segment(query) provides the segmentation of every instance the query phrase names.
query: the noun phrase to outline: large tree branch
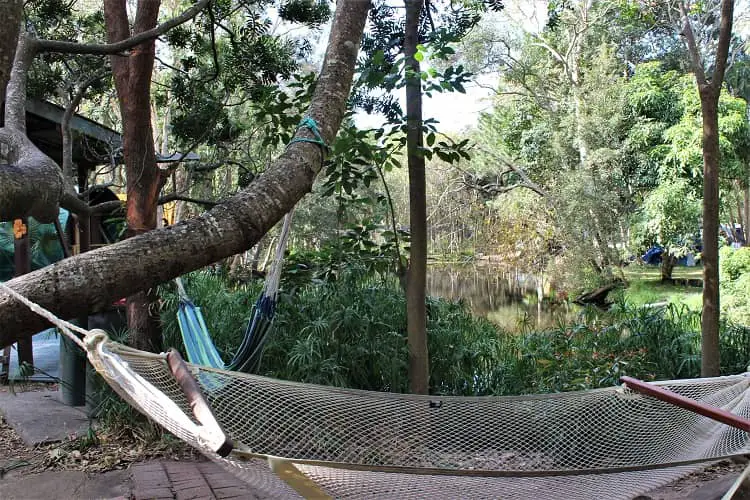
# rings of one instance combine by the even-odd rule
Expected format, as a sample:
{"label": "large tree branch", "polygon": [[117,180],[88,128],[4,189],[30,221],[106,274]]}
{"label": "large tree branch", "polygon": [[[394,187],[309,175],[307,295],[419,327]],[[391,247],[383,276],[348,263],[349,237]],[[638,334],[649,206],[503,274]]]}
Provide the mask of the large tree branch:
{"label": "large tree branch", "polygon": [[0,144],[8,151],[0,165],[0,220],[9,220],[31,216],[44,223],[50,223],[57,218],[59,201],[64,191],[64,183],[59,166],[52,160],[41,152],[28,138],[25,133],[14,128],[4,127],[0,129]]}
{"label": "large tree branch", "polygon": [[3,20],[0,29],[0,102],[5,101],[6,87],[9,80],[20,30],[23,18],[23,0],[12,0],[3,2]]}
{"label": "large tree branch", "polygon": [[[529,189],[545,199],[550,200],[550,194],[538,184],[531,180],[524,170],[518,166],[511,160],[505,156],[496,154],[485,148],[479,147],[478,149],[483,153],[507,167],[509,172],[515,173],[522,181],[511,185],[505,185],[495,184],[485,185],[484,190],[489,188],[498,194],[504,193],[516,188],[522,187]],[[478,185],[469,187],[481,188]]]}
{"label": "large tree branch", "polygon": [[[321,146],[307,142],[292,142],[266,172],[243,190],[200,216],[111,245],[73,257],[7,282],[9,286],[42,306],[64,317],[73,317],[106,308],[114,301],[250,248],[269,230],[307,193],[311,191],[314,178],[322,167]],[[354,73],[358,49],[370,4],[361,0],[339,0],[321,73],[307,115],[317,123],[322,138],[329,144],[333,141],[343,119]],[[4,292],[0,292],[0,346],[9,345],[21,336],[28,336],[45,327],[46,322]],[[296,138],[314,139],[312,132],[302,127],[296,134]]]}
{"label": "large tree branch", "polygon": [[685,3],[681,1],[678,3],[683,25],[682,34],[685,38],[691,63],[692,70],[695,74],[698,85],[705,85],[707,82],[704,67],[700,57],[700,53],[697,46]]}
{"label": "large tree branch", "polygon": [[733,14],[734,0],[722,0],[721,7],[721,19],[718,45],[716,53],[716,65],[711,80],[711,84],[717,96],[721,89],[727,64],[732,32]]}
{"label": "large tree branch", "polygon": [[7,90],[5,104],[5,127],[12,128],[22,133],[26,132],[25,107],[27,94],[26,89],[27,74],[35,54],[32,41],[25,31],[21,30],[18,37],[16,50]]}
{"label": "large tree branch", "polygon": [[209,4],[211,0],[200,0],[180,15],[153,28],[118,42],[107,44],[84,44],[72,42],[49,40],[36,40],[35,44],[38,51],[79,54],[111,55],[123,52],[140,44],[154,39],[175,27],[185,23],[193,18]]}
{"label": "large tree branch", "polygon": [[123,208],[123,202],[119,200],[116,200],[91,206],[81,199],[74,193],[67,191],[62,195],[60,203],[61,207],[79,216],[90,216],[107,213],[119,209]]}
{"label": "large tree branch", "polygon": [[192,203],[206,207],[211,208],[219,204],[219,201],[213,201],[202,199],[193,198],[188,196],[181,195],[176,193],[170,193],[159,198],[158,204],[161,205],[174,201],[183,201]]}
{"label": "large tree branch", "polygon": [[552,55],[554,59],[558,60],[562,65],[566,75],[570,79],[572,80],[569,69],[569,64],[565,57],[558,51],[538,35],[533,35],[537,39],[541,41],[533,43],[531,45],[540,47],[545,49]]}

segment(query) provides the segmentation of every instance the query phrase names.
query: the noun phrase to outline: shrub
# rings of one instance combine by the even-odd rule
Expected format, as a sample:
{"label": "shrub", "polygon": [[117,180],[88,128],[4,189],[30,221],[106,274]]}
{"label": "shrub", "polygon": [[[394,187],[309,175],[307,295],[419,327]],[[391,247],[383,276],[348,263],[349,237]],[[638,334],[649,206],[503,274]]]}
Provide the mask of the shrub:
{"label": "shrub", "polygon": [[750,247],[742,247],[737,249],[727,246],[723,246],[720,251],[720,271],[722,281],[735,281],[741,276],[750,272]]}
{"label": "shrub", "polygon": [[740,373],[746,371],[750,371],[750,327],[734,324],[724,324],[720,335],[721,369],[721,374],[729,374]]}
{"label": "shrub", "polygon": [[[465,305],[440,299],[428,300],[428,337],[431,367],[431,393],[452,395],[519,394],[554,392],[604,387],[619,383],[619,377],[625,374],[647,380],[697,377],[700,373],[700,314],[683,306],[670,305],[665,308],[642,308],[620,302],[605,316],[584,311],[575,324],[563,324],[552,330],[514,335],[504,332],[486,320],[472,316]],[[261,374],[289,380],[378,391],[403,392],[408,391],[408,362],[405,295],[395,280],[343,272],[335,282],[297,287],[293,294],[281,293],[271,336],[261,364]],[[197,303],[202,306],[214,339],[227,356],[240,344],[245,324],[259,287],[227,285],[221,276],[198,272],[187,285]],[[743,372],[750,361],[750,328],[724,323],[721,330],[722,374]],[[175,330],[176,298],[166,290],[163,314],[168,343],[181,344]]]}
{"label": "shrub", "polygon": [[750,325],[750,247],[744,247],[737,249],[729,247],[722,247],[720,251],[720,275],[721,303],[722,311],[730,321],[741,324]]}

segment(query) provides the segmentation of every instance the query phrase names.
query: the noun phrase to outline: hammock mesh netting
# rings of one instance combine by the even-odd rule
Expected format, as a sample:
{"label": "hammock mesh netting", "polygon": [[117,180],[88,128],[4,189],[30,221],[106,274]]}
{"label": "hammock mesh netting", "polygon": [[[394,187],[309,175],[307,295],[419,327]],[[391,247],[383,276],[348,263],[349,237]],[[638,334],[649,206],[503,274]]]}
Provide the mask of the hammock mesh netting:
{"label": "hammock mesh netting", "polygon": [[[550,395],[507,397],[444,397],[377,393],[293,383],[188,364],[222,429],[233,440],[236,450],[224,459],[213,453],[164,357],[135,351],[115,343],[103,342],[88,353],[96,368],[126,400],[180,438],[194,446],[269,497],[292,498],[300,496],[281,477],[310,485],[307,496],[328,496],[336,498],[564,498],[568,499],[632,498],[724,457],[750,452],[749,433],[622,387]],[[750,376],[734,376],[658,383],[674,392],[745,417],[750,417]],[[268,463],[282,465],[272,471]]]}

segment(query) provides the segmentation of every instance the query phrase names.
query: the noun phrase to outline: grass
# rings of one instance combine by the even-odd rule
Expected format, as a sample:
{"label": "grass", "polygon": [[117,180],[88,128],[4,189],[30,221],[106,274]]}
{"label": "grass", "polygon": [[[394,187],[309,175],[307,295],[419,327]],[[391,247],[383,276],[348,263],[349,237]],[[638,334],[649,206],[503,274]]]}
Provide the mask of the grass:
{"label": "grass", "polygon": [[[625,301],[636,306],[664,302],[686,306],[691,310],[700,310],[702,303],[702,288],[669,284],[661,282],[660,270],[659,266],[638,265],[631,265],[623,269],[626,278],[630,284],[624,292]],[[702,267],[685,267],[679,266],[674,268],[673,279],[702,279]]]}
{"label": "grass", "polygon": [[[651,280],[660,281],[660,266],[648,265],[639,265],[633,264],[623,268],[624,273],[627,279]],[[703,270],[701,266],[685,267],[687,266],[676,266],[673,271],[673,278],[678,279],[702,279],[702,274]]]}

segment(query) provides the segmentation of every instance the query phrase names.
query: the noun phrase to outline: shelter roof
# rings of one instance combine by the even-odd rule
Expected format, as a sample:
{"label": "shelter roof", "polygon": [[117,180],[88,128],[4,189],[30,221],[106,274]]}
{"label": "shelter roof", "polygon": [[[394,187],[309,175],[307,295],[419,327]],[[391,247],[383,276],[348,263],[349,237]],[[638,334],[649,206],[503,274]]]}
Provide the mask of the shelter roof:
{"label": "shelter roof", "polygon": [[[73,134],[73,161],[80,167],[90,170],[99,165],[115,162],[119,163],[122,159],[122,137],[120,133],[106,126],[75,113],[70,123]],[[62,164],[62,147],[61,124],[64,113],[64,108],[51,102],[35,99],[29,99],[26,104],[27,134],[34,144],[59,164]],[[166,163],[183,160],[188,161],[194,161],[200,159],[196,153],[189,153],[183,156],[180,152],[164,156],[157,154],[157,162]]]}

